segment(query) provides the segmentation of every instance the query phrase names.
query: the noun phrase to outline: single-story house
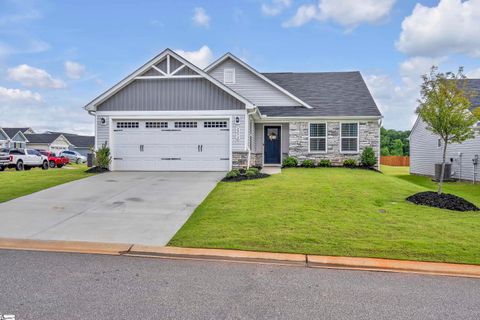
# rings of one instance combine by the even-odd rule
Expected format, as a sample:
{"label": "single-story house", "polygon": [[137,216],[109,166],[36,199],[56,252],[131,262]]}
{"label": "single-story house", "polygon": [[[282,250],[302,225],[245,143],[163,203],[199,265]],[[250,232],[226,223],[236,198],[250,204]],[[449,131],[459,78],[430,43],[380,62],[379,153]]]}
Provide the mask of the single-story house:
{"label": "single-story house", "polygon": [[341,164],[347,158],[358,159],[363,149],[369,146],[373,147],[378,157],[380,152],[380,128],[382,116],[363,79],[359,72],[315,72],[299,73],[295,72],[261,73],[234,55],[227,53],[205,69],[199,68],[171,50],[166,49],[111,88],[87,104],[84,108],[95,117],[95,148],[106,145],[110,148],[112,156],[111,170],[175,171],[225,171],[236,167],[280,165],[286,156],[316,160],[329,159],[335,164]]}
{"label": "single-story house", "polygon": [[[435,176],[435,163],[442,163],[443,143],[439,136],[433,134],[427,130],[425,122],[419,117],[418,117],[410,133],[410,173],[418,175]],[[452,177],[460,180],[477,181],[480,179],[480,122],[475,125],[475,137],[460,144],[456,143],[447,145],[447,162],[452,164]],[[467,84],[469,89],[479,93],[471,99],[472,106],[470,110],[480,107],[480,79],[468,79]]]}
{"label": "single-story house", "polygon": [[27,148],[34,149],[38,149],[45,150],[59,154],[61,151],[68,150],[72,144],[65,136],[61,134],[56,134],[42,133],[40,134],[27,134],[25,135],[28,140],[27,144]]}
{"label": "single-story house", "polygon": [[47,133],[58,134],[62,134],[71,144],[69,148],[69,149],[77,152],[84,156],[87,156],[95,146],[95,136],[77,135],[77,134],[61,132],[47,131]]}
{"label": "single-story house", "polygon": [[35,132],[30,128],[14,128],[0,127],[0,147],[7,148],[25,148],[28,141],[24,134]]}

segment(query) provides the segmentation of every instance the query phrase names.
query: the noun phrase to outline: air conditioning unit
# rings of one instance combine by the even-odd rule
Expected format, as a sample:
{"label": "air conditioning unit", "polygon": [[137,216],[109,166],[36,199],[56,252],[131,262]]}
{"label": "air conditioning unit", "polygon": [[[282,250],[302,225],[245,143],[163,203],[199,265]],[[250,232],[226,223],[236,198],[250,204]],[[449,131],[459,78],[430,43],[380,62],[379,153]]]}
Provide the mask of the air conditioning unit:
{"label": "air conditioning unit", "polygon": [[[451,178],[451,163],[447,163],[445,164],[444,181],[452,179]],[[436,165],[435,163],[435,180],[438,181],[440,180],[441,172],[442,168],[442,164],[441,163],[437,163]]]}

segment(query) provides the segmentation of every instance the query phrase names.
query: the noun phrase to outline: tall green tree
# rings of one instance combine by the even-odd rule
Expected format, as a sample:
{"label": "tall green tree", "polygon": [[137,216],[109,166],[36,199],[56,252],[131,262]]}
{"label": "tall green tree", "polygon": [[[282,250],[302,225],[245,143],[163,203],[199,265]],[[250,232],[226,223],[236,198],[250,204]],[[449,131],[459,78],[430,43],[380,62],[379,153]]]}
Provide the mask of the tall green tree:
{"label": "tall green tree", "polygon": [[434,134],[439,136],[443,143],[442,162],[441,173],[438,185],[438,194],[442,194],[442,186],[444,178],[447,147],[449,143],[461,143],[466,140],[474,137],[474,131],[473,126],[478,120],[476,116],[469,110],[471,106],[471,98],[473,93],[468,91],[467,80],[463,72],[463,68],[459,68],[457,73],[450,72],[444,73],[438,72],[438,68],[433,66],[428,74],[422,76],[421,95],[416,112],[427,125],[427,129]]}
{"label": "tall green tree", "polygon": [[390,154],[396,156],[402,156],[404,155],[404,151],[403,149],[404,145],[401,139],[395,139],[393,143],[393,147],[390,151]]}

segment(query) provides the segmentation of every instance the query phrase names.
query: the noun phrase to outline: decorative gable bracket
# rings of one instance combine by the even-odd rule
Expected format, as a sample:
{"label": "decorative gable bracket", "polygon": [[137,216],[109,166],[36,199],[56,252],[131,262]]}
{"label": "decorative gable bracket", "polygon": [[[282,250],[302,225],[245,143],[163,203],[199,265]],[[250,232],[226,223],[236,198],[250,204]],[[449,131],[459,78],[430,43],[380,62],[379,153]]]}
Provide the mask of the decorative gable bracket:
{"label": "decorative gable bracket", "polygon": [[146,71],[141,75],[134,78],[136,79],[185,79],[202,78],[203,76],[199,74],[190,68],[185,64],[176,59],[169,54],[167,54],[164,59],[154,65],[150,66],[152,67]]}

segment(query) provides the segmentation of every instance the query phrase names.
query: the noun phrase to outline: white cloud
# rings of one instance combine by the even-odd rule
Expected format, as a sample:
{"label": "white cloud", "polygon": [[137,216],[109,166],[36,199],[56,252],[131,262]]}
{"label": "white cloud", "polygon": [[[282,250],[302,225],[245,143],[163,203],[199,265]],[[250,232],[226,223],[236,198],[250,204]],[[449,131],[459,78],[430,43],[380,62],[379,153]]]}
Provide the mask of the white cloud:
{"label": "white cloud", "polygon": [[288,27],[297,27],[305,24],[312,20],[325,21],[331,21],[349,29],[353,29],[363,23],[376,23],[388,17],[396,1],[397,0],[364,0],[360,1],[356,0],[320,0],[318,6],[314,5],[303,5],[299,7],[294,17],[284,23],[283,26]]}
{"label": "white cloud", "polygon": [[24,64],[22,64],[14,68],[8,69],[8,75],[9,79],[14,80],[20,83],[25,86],[29,87],[48,88],[54,88],[56,89],[65,87],[65,83],[58,79],[53,78],[49,73],[42,69],[37,68]]}
{"label": "white cloud", "polygon": [[13,104],[20,103],[18,104],[29,103],[38,103],[44,101],[39,93],[34,93],[28,90],[24,90],[7,88],[0,86],[0,101],[3,104]]}
{"label": "white cloud", "polygon": [[421,75],[428,73],[433,64],[437,66],[446,61],[445,57],[438,58],[414,57],[403,62],[399,65],[400,81],[398,83],[388,75],[383,74],[366,76],[365,80],[373,96],[384,116],[384,127],[389,128],[410,129],[416,118],[415,111],[420,92],[420,87],[422,80]]}
{"label": "white cloud", "polygon": [[402,23],[402,31],[396,45],[399,50],[409,55],[438,56],[454,53],[462,53],[467,54],[473,57],[480,57],[480,39],[479,35],[480,25],[480,0],[471,0],[467,1],[455,0],[440,0],[437,6],[429,7],[419,4],[416,5],[411,15],[405,18]]}
{"label": "white cloud", "polygon": [[209,65],[213,60],[213,54],[211,50],[208,46],[204,45],[199,50],[195,51],[185,51],[180,49],[174,51],[197,66],[202,69]]}
{"label": "white cloud", "polygon": [[466,76],[469,78],[476,79],[480,79],[480,68],[476,68],[478,69],[469,70],[471,71],[466,72]]}
{"label": "white cloud", "polygon": [[262,9],[262,13],[269,16],[274,16],[278,15],[284,11],[286,9],[291,6],[292,2],[292,0],[272,0],[271,4],[263,3],[261,9]]}
{"label": "white cloud", "polygon": [[290,19],[286,21],[281,25],[284,27],[298,27],[303,25],[307,23],[313,19],[318,19],[319,13],[318,15],[318,10],[317,6],[313,5],[301,5],[297,10],[296,14]]}
{"label": "white cloud", "polygon": [[208,28],[210,24],[210,18],[207,14],[204,8],[200,7],[198,7],[194,9],[194,14],[192,18],[192,19],[195,25],[202,27]]}
{"label": "white cloud", "polygon": [[66,61],[64,65],[66,74],[69,78],[74,79],[79,79],[84,75],[86,70],[85,66],[84,66],[79,63],[72,61]]}

